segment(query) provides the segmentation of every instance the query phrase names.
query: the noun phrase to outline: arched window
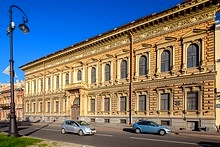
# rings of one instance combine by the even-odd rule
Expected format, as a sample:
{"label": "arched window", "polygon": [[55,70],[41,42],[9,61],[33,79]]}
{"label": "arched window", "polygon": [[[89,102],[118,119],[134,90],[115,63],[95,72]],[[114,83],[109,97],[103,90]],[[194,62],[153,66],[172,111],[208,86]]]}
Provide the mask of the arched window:
{"label": "arched window", "polygon": [[128,77],[127,76],[127,61],[123,60],[121,63],[121,79]]}
{"label": "arched window", "polygon": [[81,70],[78,70],[77,75],[77,81],[81,81],[82,79],[82,74]]}
{"label": "arched window", "polygon": [[196,67],[199,66],[199,46],[196,44],[191,44],[187,49],[187,66],[188,68],[192,67]]}
{"label": "arched window", "polygon": [[111,78],[111,73],[110,64],[106,64],[105,69],[105,81],[109,81]]}
{"label": "arched window", "polygon": [[92,67],[91,74],[91,83],[95,83],[96,81],[96,68],[94,67]]}
{"label": "arched window", "polygon": [[146,56],[141,56],[139,62],[139,75],[146,75],[147,73],[147,60]]}
{"label": "arched window", "polygon": [[161,72],[171,71],[170,70],[170,51],[166,50],[162,52],[164,53],[161,54]]}

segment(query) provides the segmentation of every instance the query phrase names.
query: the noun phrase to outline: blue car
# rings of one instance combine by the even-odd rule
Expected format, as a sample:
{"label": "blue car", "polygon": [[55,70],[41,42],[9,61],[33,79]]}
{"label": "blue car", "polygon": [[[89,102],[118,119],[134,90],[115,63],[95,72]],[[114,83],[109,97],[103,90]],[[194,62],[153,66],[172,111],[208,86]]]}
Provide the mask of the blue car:
{"label": "blue car", "polygon": [[158,125],[158,124],[152,121],[142,120],[139,121],[133,124],[133,129],[132,127],[133,131],[134,131],[139,134],[140,133],[150,133],[162,135],[162,136],[166,134],[171,133],[171,129],[165,126]]}

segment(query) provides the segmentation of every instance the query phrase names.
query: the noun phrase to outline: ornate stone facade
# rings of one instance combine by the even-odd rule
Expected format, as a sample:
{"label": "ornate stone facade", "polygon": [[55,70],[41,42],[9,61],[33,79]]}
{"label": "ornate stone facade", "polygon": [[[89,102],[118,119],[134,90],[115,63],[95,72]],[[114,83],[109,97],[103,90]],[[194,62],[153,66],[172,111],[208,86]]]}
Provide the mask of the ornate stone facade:
{"label": "ornate stone facade", "polygon": [[[10,108],[11,97],[10,88],[10,83],[8,83],[2,84],[1,82],[0,87],[0,121],[5,121],[9,120]],[[23,109],[24,103],[23,104],[24,96],[24,82],[22,81],[16,81],[16,83],[14,85],[14,92],[15,108],[16,108],[15,111],[17,117],[17,121],[18,120],[20,121],[24,119],[24,113]]]}
{"label": "ornate stone facade", "polygon": [[[148,16],[132,22],[128,24],[79,43],[73,45],[24,65],[20,67],[25,72],[25,116],[32,120],[37,120],[50,121],[54,120],[61,121],[66,118],[79,119],[97,123],[118,124],[123,123],[127,124],[132,123],[140,119],[147,119],[178,128],[196,129],[206,127],[215,128],[216,113],[215,90],[216,83],[215,54],[215,31],[214,27],[216,14],[219,10],[219,1],[215,0],[194,0],[190,1],[186,1],[166,11]],[[190,55],[189,49],[191,46],[193,51],[196,47],[196,56]],[[142,58],[145,62],[143,68],[142,64]]]}

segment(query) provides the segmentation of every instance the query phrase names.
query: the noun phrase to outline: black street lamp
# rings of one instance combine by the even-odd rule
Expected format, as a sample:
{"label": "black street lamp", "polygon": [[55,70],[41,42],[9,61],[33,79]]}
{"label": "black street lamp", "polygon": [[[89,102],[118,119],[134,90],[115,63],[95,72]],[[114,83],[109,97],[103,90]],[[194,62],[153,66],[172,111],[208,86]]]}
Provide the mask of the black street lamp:
{"label": "black street lamp", "polygon": [[15,76],[14,72],[14,68],[13,51],[13,32],[15,28],[15,24],[12,20],[12,8],[16,8],[22,12],[24,16],[22,17],[23,19],[23,23],[18,26],[22,32],[27,33],[29,33],[29,28],[24,24],[28,22],[28,20],[26,14],[24,13],[22,9],[15,5],[11,5],[9,11],[9,18],[10,22],[9,23],[9,27],[7,29],[7,36],[9,33],[10,39],[10,61],[9,59],[10,65],[10,89],[11,95],[10,112],[10,117],[9,132],[9,136],[15,137],[19,136],[17,129],[17,125],[16,118],[15,110],[14,93],[14,76]]}

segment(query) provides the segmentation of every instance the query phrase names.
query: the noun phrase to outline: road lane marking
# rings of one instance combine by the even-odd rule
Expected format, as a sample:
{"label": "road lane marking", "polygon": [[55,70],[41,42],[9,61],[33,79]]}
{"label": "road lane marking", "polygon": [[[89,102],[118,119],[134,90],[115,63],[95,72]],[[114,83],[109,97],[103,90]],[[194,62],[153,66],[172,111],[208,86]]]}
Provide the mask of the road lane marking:
{"label": "road lane marking", "polygon": [[100,136],[105,136],[112,137],[114,135],[104,134],[94,134]]}
{"label": "road lane marking", "polygon": [[182,144],[195,145],[200,146],[196,143],[190,143],[186,142],[174,141],[165,140],[153,139],[144,138],[134,137],[130,137],[131,139],[135,139],[144,140],[155,141],[166,142],[173,143]]}

